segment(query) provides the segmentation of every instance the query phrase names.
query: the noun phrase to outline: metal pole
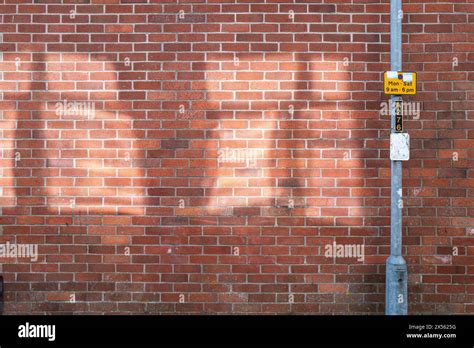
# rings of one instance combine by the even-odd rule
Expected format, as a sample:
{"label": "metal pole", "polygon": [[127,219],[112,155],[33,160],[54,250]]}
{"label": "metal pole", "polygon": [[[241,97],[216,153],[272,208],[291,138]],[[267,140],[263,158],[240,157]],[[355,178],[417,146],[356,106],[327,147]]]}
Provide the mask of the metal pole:
{"label": "metal pole", "polygon": [[[385,310],[387,315],[407,315],[407,268],[406,263],[402,255],[402,209],[403,205],[402,196],[402,161],[391,161],[391,239],[390,256],[387,260],[386,265],[386,303]],[[391,71],[402,71],[402,22],[403,18],[402,5],[402,0],[391,0]],[[396,101],[402,98],[395,95],[391,97],[391,133],[395,133],[395,109]]]}

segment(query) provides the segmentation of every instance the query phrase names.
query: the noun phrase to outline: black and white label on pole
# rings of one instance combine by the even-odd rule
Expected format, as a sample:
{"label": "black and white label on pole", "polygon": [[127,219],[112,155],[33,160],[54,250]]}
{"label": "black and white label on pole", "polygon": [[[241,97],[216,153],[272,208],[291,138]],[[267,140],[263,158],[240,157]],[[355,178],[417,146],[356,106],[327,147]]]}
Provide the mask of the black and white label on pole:
{"label": "black and white label on pole", "polygon": [[409,160],[410,156],[409,146],[410,142],[410,138],[408,133],[403,133],[403,101],[401,96],[392,97],[391,102],[392,107],[391,114],[394,119],[392,124],[393,128],[392,132],[390,136],[390,156],[391,160],[396,161],[405,161]]}

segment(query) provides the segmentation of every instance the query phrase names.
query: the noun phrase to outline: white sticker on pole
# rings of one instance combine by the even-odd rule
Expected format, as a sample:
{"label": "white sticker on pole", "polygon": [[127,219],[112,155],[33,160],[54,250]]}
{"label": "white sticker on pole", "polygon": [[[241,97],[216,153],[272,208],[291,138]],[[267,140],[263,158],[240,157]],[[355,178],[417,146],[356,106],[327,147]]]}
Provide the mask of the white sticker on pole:
{"label": "white sticker on pole", "polygon": [[410,157],[410,153],[409,148],[410,138],[408,133],[391,133],[390,138],[390,159],[394,161],[408,161]]}

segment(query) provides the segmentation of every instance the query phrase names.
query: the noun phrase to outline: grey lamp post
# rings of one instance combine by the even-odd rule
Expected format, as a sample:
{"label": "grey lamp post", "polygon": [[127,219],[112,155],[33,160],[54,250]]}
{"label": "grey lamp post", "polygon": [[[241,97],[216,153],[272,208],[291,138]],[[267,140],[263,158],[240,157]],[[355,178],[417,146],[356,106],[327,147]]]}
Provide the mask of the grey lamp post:
{"label": "grey lamp post", "polygon": [[[386,262],[386,303],[385,310],[387,315],[407,315],[407,266],[402,254],[402,209],[403,205],[402,196],[402,161],[396,160],[391,160],[391,236],[390,255]],[[402,22],[403,18],[402,5],[402,0],[391,0],[390,19],[391,71],[402,71]],[[397,101],[401,104],[401,97],[397,95],[392,95],[390,104],[391,124],[391,133],[395,133],[395,121],[396,117],[395,106]]]}

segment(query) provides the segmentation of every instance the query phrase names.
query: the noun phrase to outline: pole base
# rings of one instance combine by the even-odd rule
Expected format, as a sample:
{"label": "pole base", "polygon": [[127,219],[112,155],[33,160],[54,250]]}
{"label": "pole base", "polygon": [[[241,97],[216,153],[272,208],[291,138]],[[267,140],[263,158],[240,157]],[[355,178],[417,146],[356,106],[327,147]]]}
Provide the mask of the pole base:
{"label": "pole base", "polygon": [[386,266],[386,298],[385,311],[386,315],[407,315],[408,304],[407,293],[407,266],[403,256],[391,256],[387,259]]}

